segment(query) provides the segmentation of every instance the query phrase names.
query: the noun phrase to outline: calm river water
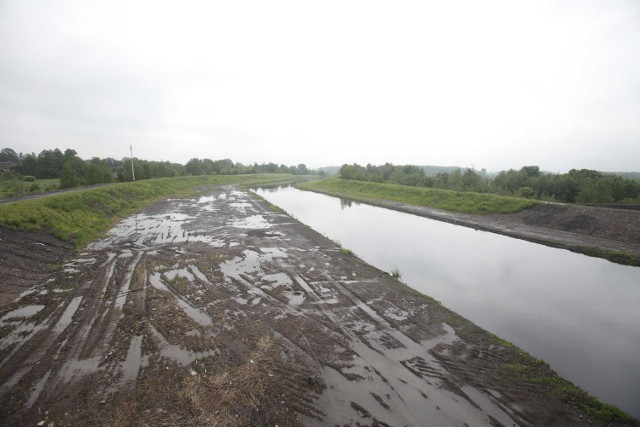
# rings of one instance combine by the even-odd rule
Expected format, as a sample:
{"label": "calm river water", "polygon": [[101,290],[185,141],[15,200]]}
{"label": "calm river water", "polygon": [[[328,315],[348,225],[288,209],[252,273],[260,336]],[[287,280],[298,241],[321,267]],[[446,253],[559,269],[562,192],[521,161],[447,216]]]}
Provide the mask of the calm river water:
{"label": "calm river water", "polygon": [[440,301],[446,306],[482,327],[519,346],[534,356],[545,360],[562,376],[606,402],[614,404],[636,417],[640,417],[640,268],[616,265],[607,261],[486,232],[471,229],[412,215],[286,187],[274,189],[258,189],[257,193],[316,230],[341,243],[369,263],[383,270],[399,269],[404,282],[415,289]]}

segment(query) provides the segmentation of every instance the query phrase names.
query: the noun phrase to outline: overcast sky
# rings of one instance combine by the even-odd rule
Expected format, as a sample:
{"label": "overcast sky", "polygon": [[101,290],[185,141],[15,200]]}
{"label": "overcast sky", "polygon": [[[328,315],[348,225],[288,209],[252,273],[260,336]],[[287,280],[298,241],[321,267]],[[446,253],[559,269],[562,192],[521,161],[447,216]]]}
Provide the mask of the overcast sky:
{"label": "overcast sky", "polygon": [[533,164],[549,171],[564,172],[572,168],[624,171],[640,171],[640,2],[636,0],[556,1],[348,1],[140,1],[59,1],[0,0],[0,148],[9,147],[24,153],[59,147],[76,149],[81,157],[126,157],[131,143],[137,158],[183,162],[193,157],[251,162],[304,163],[311,167],[349,163],[454,165],[499,170]]}

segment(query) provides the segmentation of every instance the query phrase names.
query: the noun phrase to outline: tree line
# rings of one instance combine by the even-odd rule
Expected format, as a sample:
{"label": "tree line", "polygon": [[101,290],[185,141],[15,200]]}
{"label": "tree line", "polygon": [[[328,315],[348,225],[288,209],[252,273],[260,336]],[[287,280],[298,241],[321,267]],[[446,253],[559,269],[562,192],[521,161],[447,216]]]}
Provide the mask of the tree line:
{"label": "tree line", "polygon": [[384,182],[405,185],[484,193],[489,193],[571,203],[635,204],[640,203],[640,181],[586,169],[572,169],[568,173],[556,174],[542,172],[538,166],[526,166],[518,170],[511,169],[503,171],[492,177],[486,174],[485,170],[479,172],[470,168],[438,173],[434,176],[427,176],[423,167],[411,165],[396,166],[390,163],[378,166],[369,164],[365,166],[344,164],[339,171],[339,176],[343,179],[377,182]]}
{"label": "tree line", "polygon": [[135,180],[192,175],[273,173],[289,173],[297,175],[306,175],[316,173],[302,164],[295,166],[277,165],[273,163],[248,165],[236,163],[229,159],[217,160],[193,158],[184,165],[167,161],[151,161],[134,158],[125,158],[121,160],[110,158],[101,159],[97,157],[87,160],[81,159],[73,149],[60,150],[59,148],[43,150],[38,154],[33,153],[21,154],[10,148],[0,150],[0,163],[11,164],[10,172],[1,174],[3,179],[60,179],[59,188],[63,189],[95,184],[132,181],[135,173]]}

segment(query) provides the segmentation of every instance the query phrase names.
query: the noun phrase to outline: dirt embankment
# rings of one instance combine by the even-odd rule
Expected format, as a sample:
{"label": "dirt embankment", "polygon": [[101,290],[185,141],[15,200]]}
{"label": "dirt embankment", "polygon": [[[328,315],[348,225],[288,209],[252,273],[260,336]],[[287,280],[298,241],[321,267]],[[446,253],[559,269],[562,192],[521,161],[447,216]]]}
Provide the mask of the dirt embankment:
{"label": "dirt embankment", "polygon": [[[15,256],[35,266],[64,258],[63,265],[51,273],[45,267],[24,286],[8,281],[19,298],[0,308],[0,425],[281,425],[389,425],[486,426],[545,425],[555,426],[606,425],[583,410],[590,400],[544,365],[350,254],[344,253],[326,238],[284,214],[272,211],[245,193],[228,188],[197,198],[160,201],[126,220],[80,254],[65,256],[67,247],[29,235],[36,253],[51,249],[51,258],[20,254],[19,235],[12,236]],[[19,282],[24,273],[12,275]]]}
{"label": "dirt embankment", "polygon": [[503,216],[507,219],[529,225],[576,233],[633,245],[640,245],[640,211],[600,207],[593,207],[577,205],[557,204],[546,204],[533,207],[517,214]]}

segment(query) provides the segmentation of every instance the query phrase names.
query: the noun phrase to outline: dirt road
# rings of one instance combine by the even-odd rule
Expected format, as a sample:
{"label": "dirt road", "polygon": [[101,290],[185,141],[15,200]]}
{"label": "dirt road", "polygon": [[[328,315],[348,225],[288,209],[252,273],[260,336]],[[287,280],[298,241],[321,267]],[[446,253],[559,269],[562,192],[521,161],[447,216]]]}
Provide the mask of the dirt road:
{"label": "dirt road", "polygon": [[[425,425],[441,426],[584,425],[589,420],[572,399],[562,400],[550,393],[549,383],[523,381],[524,369],[556,379],[547,367],[378,270],[336,247],[332,242],[302,224],[233,188],[222,188],[193,199],[176,199],[159,202],[122,222],[103,239],[90,245],[83,253],[65,258],[63,267],[48,275],[34,276],[20,297],[0,310],[0,425]],[[35,248],[54,244],[33,238]]]}

